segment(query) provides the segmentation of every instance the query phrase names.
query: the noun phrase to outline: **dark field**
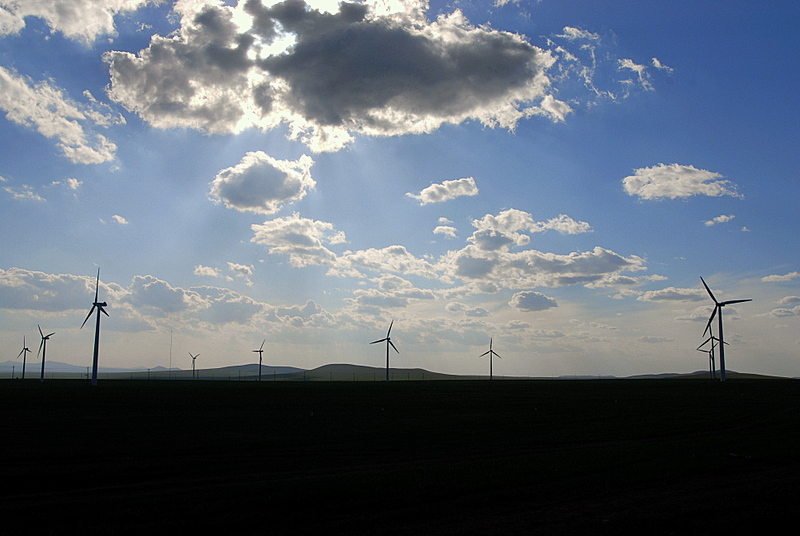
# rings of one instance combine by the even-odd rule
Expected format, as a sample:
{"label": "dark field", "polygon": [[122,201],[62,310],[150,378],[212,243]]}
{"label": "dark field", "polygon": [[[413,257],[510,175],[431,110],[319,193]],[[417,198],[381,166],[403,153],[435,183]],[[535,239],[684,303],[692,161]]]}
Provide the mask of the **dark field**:
{"label": "dark field", "polygon": [[800,382],[789,380],[732,380],[724,384],[693,380],[594,380],[572,381],[276,382],[105,381],[92,390],[84,381],[15,381],[0,381],[0,461],[0,534],[53,533],[119,534],[197,529],[235,534],[577,534],[713,534],[769,531],[796,524],[800,484]]}

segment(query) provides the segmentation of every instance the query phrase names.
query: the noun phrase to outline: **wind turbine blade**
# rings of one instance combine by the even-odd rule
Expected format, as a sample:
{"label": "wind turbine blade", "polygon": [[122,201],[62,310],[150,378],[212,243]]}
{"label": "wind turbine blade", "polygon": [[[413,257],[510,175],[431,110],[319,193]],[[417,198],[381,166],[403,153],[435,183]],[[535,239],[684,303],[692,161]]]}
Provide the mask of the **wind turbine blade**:
{"label": "wind turbine blade", "polygon": [[39,324],[37,324],[37,326],[39,330],[41,337],[44,338],[44,335]]}
{"label": "wind turbine blade", "polygon": [[389,330],[388,328],[387,335],[387,339],[390,335],[390,334],[393,324],[393,319],[390,323]]}
{"label": "wind turbine blade", "polygon": [[710,317],[708,321],[705,329],[703,333],[704,336],[707,332],[708,333],[711,328],[712,323],[717,311],[717,306],[715,306]]}
{"label": "wind turbine blade", "polygon": [[747,302],[752,301],[752,299],[741,299],[739,300],[731,300],[720,303],[720,306],[730,305],[731,304]]}
{"label": "wind turbine blade", "polygon": [[491,353],[491,350],[487,351],[480,355],[479,357],[482,357],[486,355]]}
{"label": "wind turbine blade", "polygon": [[715,303],[715,304],[719,304],[718,303],[715,297],[710,289],[702,277],[701,276],[701,281],[708,293],[712,299]]}
{"label": "wind turbine blade", "polygon": [[399,354],[399,351],[391,341],[390,339],[387,339],[387,343]]}
{"label": "wind turbine blade", "polygon": [[45,339],[43,338],[42,337],[39,348],[37,352],[37,360],[41,352],[42,348],[44,344]]}
{"label": "wind turbine blade", "polygon": [[265,340],[263,340],[262,344],[259,349],[259,350],[263,350],[264,344],[265,344]]}
{"label": "wind turbine blade", "polygon": [[99,276],[100,270],[98,267],[96,282],[96,287],[95,300],[93,301],[97,302],[98,301],[99,289]]}
{"label": "wind turbine blade", "polygon": [[501,356],[495,352],[492,352],[495,357],[500,358],[501,358]]}
{"label": "wind turbine blade", "polygon": [[25,348],[23,348],[20,352],[17,357],[17,359],[21,356],[22,356],[25,351]]}
{"label": "wind turbine blade", "polygon": [[81,326],[81,328],[84,326],[93,313],[95,309],[96,306],[93,304],[93,305],[84,321],[83,322]]}
{"label": "wind turbine blade", "polygon": [[389,340],[386,338],[382,338],[384,339],[377,340],[370,343],[370,344],[374,344],[386,341]]}

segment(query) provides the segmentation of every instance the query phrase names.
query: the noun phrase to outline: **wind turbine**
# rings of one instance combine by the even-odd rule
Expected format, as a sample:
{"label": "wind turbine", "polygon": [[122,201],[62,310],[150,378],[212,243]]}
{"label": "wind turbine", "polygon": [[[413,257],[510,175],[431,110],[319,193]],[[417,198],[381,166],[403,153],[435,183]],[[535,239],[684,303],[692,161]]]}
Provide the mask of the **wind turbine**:
{"label": "wind turbine", "polygon": [[45,367],[46,357],[46,350],[47,342],[52,335],[54,335],[54,332],[47,335],[45,335],[41,329],[41,327],[37,324],[40,333],[41,339],[39,350],[37,353],[37,358],[40,352],[42,355],[42,359],[40,381],[43,382],[44,380]]}
{"label": "wind turbine", "polygon": [[194,355],[189,352],[189,354],[192,359],[192,375],[193,379],[196,379],[195,374],[195,361],[197,357],[199,357],[200,354]]}
{"label": "wind turbine", "polygon": [[96,282],[96,289],[95,298],[91,308],[81,327],[81,330],[96,309],[96,319],[95,336],[93,357],[92,374],[91,385],[96,387],[97,381],[98,358],[100,327],[100,314],[101,312],[107,316],[109,315],[105,310],[107,303],[98,301],[99,283],[99,276],[100,270],[98,267]]}
{"label": "wind turbine", "polygon": [[25,378],[26,361],[27,353],[32,351],[27,347],[25,336],[23,338],[23,347],[17,357],[18,359],[21,355],[23,358],[23,364],[21,380]]}
{"label": "wind turbine", "polygon": [[265,339],[262,343],[261,347],[257,350],[252,350],[252,352],[260,354],[259,355],[259,362],[258,379],[259,383],[261,381],[262,371],[261,369],[262,365],[262,361],[263,347],[265,343]]}
{"label": "wind turbine", "polygon": [[389,351],[390,345],[399,355],[399,351],[392,342],[390,337],[390,333],[393,325],[393,320],[392,320],[388,329],[386,337],[372,342],[370,344],[380,343],[386,341],[386,376],[385,381],[389,382],[389,357],[390,353]]}
{"label": "wind turbine", "polygon": [[704,331],[704,335],[710,331],[714,317],[718,312],[718,333],[720,365],[720,381],[726,381],[725,355],[724,348],[725,347],[723,332],[723,307],[732,304],[752,301],[752,299],[747,299],[729,300],[721,302],[717,301],[714,295],[702,277],[701,282],[714,302],[715,305]]}
{"label": "wind turbine", "polygon": [[[712,334],[705,341],[698,346],[697,351],[705,352],[709,355],[710,377],[712,379],[716,379],[715,358],[715,348],[720,340]],[[708,350],[702,349],[707,343],[711,342],[711,346]],[[727,341],[725,344],[728,345]]]}
{"label": "wind turbine", "polygon": [[490,347],[488,351],[483,353],[478,357],[482,357],[489,354],[490,366],[490,380],[494,379],[493,378],[493,370],[492,365],[493,357],[501,358],[501,356],[494,351],[493,352],[492,345],[493,341],[490,337]]}

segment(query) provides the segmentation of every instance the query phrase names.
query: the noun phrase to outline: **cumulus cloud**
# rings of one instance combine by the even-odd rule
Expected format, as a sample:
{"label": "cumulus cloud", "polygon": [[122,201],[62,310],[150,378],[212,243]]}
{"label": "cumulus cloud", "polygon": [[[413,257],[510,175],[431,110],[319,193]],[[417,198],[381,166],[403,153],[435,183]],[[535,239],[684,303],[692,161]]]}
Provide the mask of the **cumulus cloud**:
{"label": "cumulus cloud", "polygon": [[462,196],[473,196],[477,195],[478,191],[474,178],[468,177],[455,180],[446,180],[439,184],[433,184],[421,190],[419,194],[407,193],[406,195],[420,201],[420,205],[425,205],[431,203],[435,203],[447,201]]}
{"label": "cumulus cloud", "polygon": [[244,279],[248,286],[252,286],[253,284],[249,277],[253,275],[253,267],[251,266],[229,262],[227,262],[228,268],[235,276]]}
{"label": "cumulus cloud", "polygon": [[779,301],[779,304],[783,306],[789,306],[800,305],[800,296],[786,296]]}
{"label": "cumulus cloud", "polygon": [[6,119],[23,126],[33,128],[40,134],[55,141],[64,156],[74,163],[87,164],[98,164],[115,158],[116,145],[103,136],[90,130],[93,125],[103,125],[120,121],[93,108],[89,105],[79,104],[65,97],[62,89],[47,81],[36,83],[29,78],[0,67],[0,110],[6,111]]}
{"label": "cumulus cloud", "polygon": [[760,281],[767,282],[787,282],[799,277],[800,277],[800,272],[792,272],[782,275],[771,275],[763,277]]}
{"label": "cumulus cloud", "polygon": [[260,151],[247,153],[237,165],[220,171],[211,184],[210,196],[218,202],[222,202],[226,207],[238,210],[266,214],[276,213],[285,205],[304,198],[309,189],[313,189],[316,184],[310,173],[310,169],[314,162],[310,157],[304,155],[296,161],[278,160]]}
{"label": "cumulus cloud", "polygon": [[622,182],[625,192],[632,196],[637,196],[642,199],[684,198],[696,195],[717,196],[728,195],[736,197],[742,197],[736,190],[736,185],[726,180],[721,180],[723,176],[718,173],[678,164],[659,164],[653,167],[636,169],[634,175],[623,178]]}
{"label": "cumulus cloud", "polygon": [[193,274],[199,276],[219,278],[223,276],[217,268],[200,265],[194,266]]}
{"label": "cumulus cloud", "polygon": [[255,224],[251,226],[255,236],[250,241],[263,245],[269,246],[269,253],[288,255],[292,266],[299,267],[311,265],[318,265],[333,264],[336,260],[336,255],[325,246],[326,242],[331,244],[331,240],[340,241],[344,235],[340,233],[333,233],[333,227],[331,223],[303,218],[295,212],[292,216],[266,221],[262,224]]}
{"label": "cumulus cloud", "polygon": [[665,301],[701,301],[707,299],[707,294],[701,289],[683,288],[669,287],[663,289],[645,292],[637,298],[637,300],[650,302]]}
{"label": "cumulus cloud", "polygon": [[441,234],[448,238],[456,238],[456,234],[457,230],[455,227],[451,226],[444,225],[440,225],[435,227],[433,231],[434,234]]}
{"label": "cumulus cloud", "polygon": [[511,245],[522,246],[527,245],[530,241],[530,236],[522,233],[536,233],[548,230],[555,230],[563,234],[575,234],[591,232],[591,227],[588,223],[574,220],[568,216],[562,214],[545,222],[536,222],[531,214],[517,209],[507,209],[496,215],[487,214],[481,220],[473,220],[472,224],[477,230],[469,240],[482,249],[495,250]]}
{"label": "cumulus cloud", "polygon": [[[16,268],[11,268],[7,270],[0,269],[0,307],[7,309],[23,309],[52,312],[60,312],[81,309],[88,309],[95,291],[95,278],[65,274],[53,274]],[[101,281],[101,292],[107,292],[110,288]]]}
{"label": "cumulus cloud", "polygon": [[[513,129],[520,120],[537,114],[559,122],[569,108],[549,94],[551,81],[547,74],[556,59],[551,53],[530,44],[524,36],[471,24],[459,9],[428,21],[425,0],[387,2],[341,3],[336,14],[313,9],[301,0],[289,0],[268,5],[253,1],[229,7],[218,1],[178,2],[173,9],[180,19],[180,29],[168,36],[154,35],[148,47],[135,54],[119,51],[106,54],[111,76],[110,97],[158,128],[189,127],[212,133],[234,133],[253,127],[268,129],[287,123],[291,138],[300,140],[316,152],[339,150],[353,140],[353,134],[384,136],[431,132],[446,123],[457,124],[471,119],[487,126]],[[277,51],[276,43],[291,44]]]}
{"label": "cumulus cloud", "polygon": [[533,291],[518,292],[513,295],[509,305],[525,312],[540,311],[558,306],[556,300],[541,293]]}
{"label": "cumulus cloud", "polygon": [[707,226],[711,226],[715,225],[719,223],[725,223],[730,221],[736,217],[733,215],[721,215],[706,221],[703,223]]}
{"label": "cumulus cloud", "polygon": [[120,225],[128,225],[129,221],[125,218],[119,215],[112,215],[112,220],[116,223]]}
{"label": "cumulus cloud", "polygon": [[0,35],[17,33],[25,27],[27,17],[36,17],[44,20],[53,31],[61,32],[65,37],[89,44],[99,36],[115,34],[114,16],[124,12],[134,11],[149,3],[160,3],[160,0],[0,0]]}

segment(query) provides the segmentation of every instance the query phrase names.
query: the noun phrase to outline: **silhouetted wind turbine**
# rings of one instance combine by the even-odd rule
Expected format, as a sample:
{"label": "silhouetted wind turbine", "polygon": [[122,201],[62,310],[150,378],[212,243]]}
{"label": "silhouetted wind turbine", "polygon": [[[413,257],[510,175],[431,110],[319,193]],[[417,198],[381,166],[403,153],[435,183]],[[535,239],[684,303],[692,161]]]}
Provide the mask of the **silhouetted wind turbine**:
{"label": "silhouetted wind turbine", "polygon": [[189,354],[192,359],[192,375],[193,379],[196,379],[195,374],[195,361],[197,357],[199,357],[200,354],[194,355],[189,352]]}
{"label": "silhouetted wind turbine", "polygon": [[710,331],[714,316],[718,313],[719,352],[720,362],[720,380],[725,382],[726,378],[725,374],[726,372],[725,361],[723,327],[723,307],[732,304],[752,301],[752,299],[729,300],[721,302],[717,301],[714,295],[701,276],[701,282],[714,302],[715,305],[704,331],[704,335]]}
{"label": "silhouetted wind turbine", "polygon": [[52,335],[54,335],[54,332],[47,335],[45,335],[41,329],[41,327],[37,324],[40,333],[41,339],[39,350],[37,353],[37,358],[40,352],[42,355],[41,371],[40,380],[42,383],[44,380],[45,369],[46,355],[46,350],[47,342]]}
{"label": "silhouetted wind turbine", "polygon": [[393,320],[392,320],[388,329],[386,337],[372,342],[369,344],[374,344],[386,341],[386,376],[385,381],[389,381],[389,349],[390,345],[399,355],[399,351],[392,342],[390,337],[390,333],[393,325]]}
{"label": "silhouetted wind turbine", "polygon": [[265,343],[265,339],[262,343],[261,347],[257,350],[252,350],[252,352],[260,354],[259,355],[259,362],[258,379],[259,383],[261,381],[262,371],[261,369],[262,365],[262,361],[263,347]]}
{"label": "silhouetted wind turbine", "polygon": [[[710,372],[710,379],[716,379],[715,358],[715,348],[719,339],[712,334],[705,341],[698,346],[697,351],[699,351],[708,353],[709,358]],[[708,350],[702,349],[707,343],[711,342],[711,346]],[[728,345],[727,341],[725,344]]]}
{"label": "silhouetted wind turbine", "polygon": [[494,379],[493,378],[493,369],[492,365],[493,357],[502,358],[492,349],[492,345],[493,341],[490,337],[490,347],[488,351],[483,353],[478,357],[482,357],[489,354],[490,366],[490,380]]}
{"label": "silhouetted wind turbine", "polygon": [[97,382],[98,357],[99,347],[100,323],[100,314],[101,312],[107,316],[109,315],[105,310],[107,303],[98,301],[99,285],[99,276],[100,270],[98,267],[96,282],[96,289],[95,298],[91,308],[81,327],[81,330],[96,309],[96,322],[94,348],[93,357],[92,374],[91,385],[96,386]]}
{"label": "silhouetted wind turbine", "polygon": [[23,347],[21,351],[16,358],[23,357],[23,364],[21,380],[25,378],[26,362],[27,353],[32,351],[27,347],[25,336],[23,338]]}

